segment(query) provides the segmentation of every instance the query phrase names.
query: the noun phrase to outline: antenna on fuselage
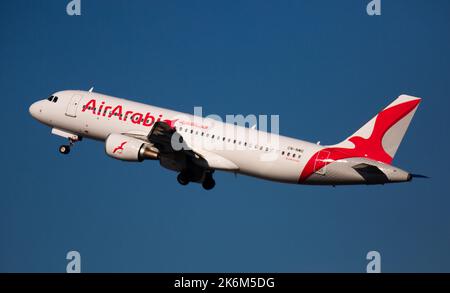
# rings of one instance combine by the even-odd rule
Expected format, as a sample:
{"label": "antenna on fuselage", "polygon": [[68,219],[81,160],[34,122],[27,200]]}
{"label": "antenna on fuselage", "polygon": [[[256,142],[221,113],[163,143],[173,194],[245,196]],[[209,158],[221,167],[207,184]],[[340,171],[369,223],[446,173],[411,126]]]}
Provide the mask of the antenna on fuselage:
{"label": "antenna on fuselage", "polygon": [[92,92],[94,89],[94,87],[91,87],[88,92],[92,93]]}

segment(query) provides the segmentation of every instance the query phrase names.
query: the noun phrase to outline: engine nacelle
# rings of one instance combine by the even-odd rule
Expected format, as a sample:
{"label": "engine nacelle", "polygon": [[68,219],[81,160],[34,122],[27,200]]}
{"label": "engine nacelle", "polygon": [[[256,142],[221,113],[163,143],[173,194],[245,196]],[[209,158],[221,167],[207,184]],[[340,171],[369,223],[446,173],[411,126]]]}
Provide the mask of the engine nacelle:
{"label": "engine nacelle", "polygon": [[128,161],[133,161],[154,160],[158,159],[159,155],[159,151],[154,147],[150,144],[146,143],[141,140],[131,137],[125,135],[117,134],[110,134],[107,138],[105,142],[105,152],[110,156],[116,159]]}

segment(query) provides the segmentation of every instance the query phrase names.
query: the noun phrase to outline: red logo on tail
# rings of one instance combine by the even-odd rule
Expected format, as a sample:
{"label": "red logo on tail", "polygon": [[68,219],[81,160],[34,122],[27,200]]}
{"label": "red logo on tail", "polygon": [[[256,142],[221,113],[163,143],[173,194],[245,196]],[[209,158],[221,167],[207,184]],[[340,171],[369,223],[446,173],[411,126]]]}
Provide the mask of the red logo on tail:
{"label": "red logo on tail", "polygon": [[[325,148],[315,154],[309,159],[300,176],[299,182],[305,181],[311,174],[336,160],[354,157],[366,157],[378,161],[389,164],[391,163],[393,158],[385,151],[382,145],[382,140],[387,131],[394,125],[413,110],[420,102],[419,99],[402,103],[391,107],[382,111],[377,115],[372,133],[368,139],[358,136],[354,136],[348,139],[348,140],[354,144],[354,148],[333,147]],[[329,155],[328,159],[324,159],[319,156],[320,153],[325,151]]]}

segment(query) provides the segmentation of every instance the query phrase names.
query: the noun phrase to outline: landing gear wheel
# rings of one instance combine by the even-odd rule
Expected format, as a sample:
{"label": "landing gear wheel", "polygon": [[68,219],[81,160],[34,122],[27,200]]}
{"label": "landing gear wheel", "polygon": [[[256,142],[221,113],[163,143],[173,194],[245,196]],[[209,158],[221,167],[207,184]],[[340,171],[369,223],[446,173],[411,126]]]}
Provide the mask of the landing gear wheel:
{"label": "landing gear wheel", "polygon": [[214,188],[215,186],[215,180],[211,177],[206,179],[202,182],[202,187],[206,190],[210,190]]}
{"label": "landing gear wheel", "polygon": [[189,182],[189,178],[183,173],[179,173],[177,177],[177,180],[179,184],[183,185],[187,185]]}
{"label": "landing gear wheel", "polygon": [[61,145],[59,148],[59,152],[62,154],[68,154],[70,151],[70,146],[68,145]]}

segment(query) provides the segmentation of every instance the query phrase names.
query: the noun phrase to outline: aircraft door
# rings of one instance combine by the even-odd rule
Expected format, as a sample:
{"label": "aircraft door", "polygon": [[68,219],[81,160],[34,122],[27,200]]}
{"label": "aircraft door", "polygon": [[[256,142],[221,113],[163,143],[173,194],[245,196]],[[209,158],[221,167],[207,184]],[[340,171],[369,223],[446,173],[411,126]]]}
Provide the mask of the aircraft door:
{"label": "aircraft door", "polygon": [[317,174],[321,175],[325,175],[326,173],[327,164],[322,163],[325,162],[328,160],[328,159],[330,155],[330,152],[325,150],[323,150],[319,152],[316,158],[316,160],[314,164],[314,172]]}
{"label": "aircraft door", "polygon": [[82,97],[78,94],[74,94],[71,99],[67,107],[66,112],[65,114],[70,117],[76,117],[77,111],[80,101]]}

